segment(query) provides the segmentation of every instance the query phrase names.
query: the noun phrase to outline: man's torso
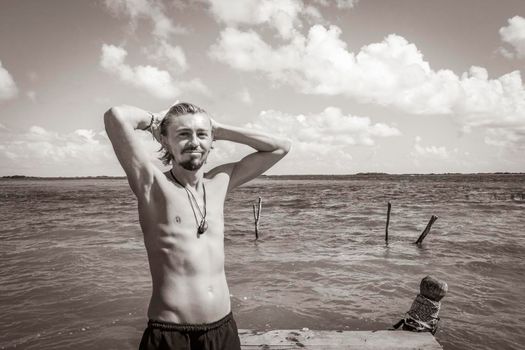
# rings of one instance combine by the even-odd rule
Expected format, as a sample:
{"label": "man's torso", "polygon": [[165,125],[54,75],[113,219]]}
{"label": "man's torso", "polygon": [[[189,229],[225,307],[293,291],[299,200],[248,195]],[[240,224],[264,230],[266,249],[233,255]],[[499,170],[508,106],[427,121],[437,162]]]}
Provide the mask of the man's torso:
{"label": "man's torso", "polygon": [[228,177],[224,174],[220,174],[210,179],[203,179],[206,190],[206,220],[209,228],[202,234],[198,234],[197,228],[202,216],[200,212],[204,213],[203,193],[195,193],[196,203],[183,187],[178,186],[158,170],[148,195],[139,200],[139,216],[149,260],[153,289],[147,317],[151,319],[180,323],[208,323],[220,319],[230,312],[230,298],[224,270],[224,230],[223,207],[228,185]]}

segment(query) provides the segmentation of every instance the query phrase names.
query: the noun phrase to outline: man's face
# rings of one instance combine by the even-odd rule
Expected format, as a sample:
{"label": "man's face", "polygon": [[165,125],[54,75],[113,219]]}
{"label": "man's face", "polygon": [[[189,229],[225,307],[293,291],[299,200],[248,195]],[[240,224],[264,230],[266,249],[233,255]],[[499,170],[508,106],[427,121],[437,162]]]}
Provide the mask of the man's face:
{"label": "man's face", "polygon": [[174,158],[174,162],[187,170],[194,171],[200,169],[205,162],[211,149],[213,139],[211,123],[209,116],[205,114],[187,114],[181,116],[175,117],[167,129],[167,135],[164,139],[164,144]]}

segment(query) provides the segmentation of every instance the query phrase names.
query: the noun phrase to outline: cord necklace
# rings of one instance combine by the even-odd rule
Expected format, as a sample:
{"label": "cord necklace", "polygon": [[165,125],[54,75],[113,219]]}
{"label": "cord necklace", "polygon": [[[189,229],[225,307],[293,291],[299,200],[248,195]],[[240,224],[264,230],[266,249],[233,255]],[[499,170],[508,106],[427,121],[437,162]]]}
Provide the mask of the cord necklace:
{"label": "cord necklace", "polygon": [[[193,212],[196,223],[198,227],[198,235],[203,234],[208,228],[208,224],[206,220],[207,211],[206,204],[206,191],[205,187],[204,182],[202,182],[203,190],[203,205],[204,203],[203,211],[201,211],[196,198],[191,191],[178,180],[173,173],[172,169],[170,169],[170,173],[172,177],[176,183],[183,187],[187,194],[189,202]],[[201,218],[200,221],[197,217],[197,214],[194,207],[193,202],[194,202],[199,214]]]}

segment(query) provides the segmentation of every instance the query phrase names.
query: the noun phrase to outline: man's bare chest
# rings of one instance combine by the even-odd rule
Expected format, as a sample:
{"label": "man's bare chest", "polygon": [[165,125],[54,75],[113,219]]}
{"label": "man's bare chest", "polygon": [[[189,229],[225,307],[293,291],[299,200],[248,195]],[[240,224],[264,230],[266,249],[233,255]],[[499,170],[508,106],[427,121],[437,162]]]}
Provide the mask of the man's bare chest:
{"label": "man's bare chest", "polygon": [[223,234],[224,221],[223,217],[224,203],[224,197],[212,190],[207,192],[205,197],[197,193],[189,193],[181,187],[172,186],[153,193],[145,211],[149,213],[154,225],[157,224],[166,231],[177,233],[185,233],[194,231],[200,234]]}

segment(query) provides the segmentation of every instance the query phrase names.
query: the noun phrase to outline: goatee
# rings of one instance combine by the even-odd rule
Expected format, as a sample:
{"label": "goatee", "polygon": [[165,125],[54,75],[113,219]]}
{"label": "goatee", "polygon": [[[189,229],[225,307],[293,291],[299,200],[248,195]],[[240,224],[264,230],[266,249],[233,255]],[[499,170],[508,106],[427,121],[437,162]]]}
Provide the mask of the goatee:
{"label": "goatee", "polygon": [[190,171],[194,171],[198,170],[203,166],[204,162],[203,160],[199,160],[195,159],[196,160],[192,160],[181,162],[178,164],[185,169]]}
{"label": "goatee", "polygon": [[183,168],[190,171],[196,171],[198,170],[205,164],[208,157],[208,153],[204,153],[201,157],[193,157],[187,160],[182,161],[178,164]]}

